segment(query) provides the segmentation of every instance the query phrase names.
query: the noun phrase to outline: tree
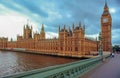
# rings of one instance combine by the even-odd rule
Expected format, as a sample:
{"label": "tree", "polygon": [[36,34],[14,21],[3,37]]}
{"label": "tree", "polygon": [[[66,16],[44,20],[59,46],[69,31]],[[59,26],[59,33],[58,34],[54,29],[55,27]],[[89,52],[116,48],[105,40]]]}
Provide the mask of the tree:
{"label": "tree", "polygon": [[118,45],[114,45],[116,46],[113,46],[112,50],[113,48],[113,52],[119,52],[120,50],[120,46]]}

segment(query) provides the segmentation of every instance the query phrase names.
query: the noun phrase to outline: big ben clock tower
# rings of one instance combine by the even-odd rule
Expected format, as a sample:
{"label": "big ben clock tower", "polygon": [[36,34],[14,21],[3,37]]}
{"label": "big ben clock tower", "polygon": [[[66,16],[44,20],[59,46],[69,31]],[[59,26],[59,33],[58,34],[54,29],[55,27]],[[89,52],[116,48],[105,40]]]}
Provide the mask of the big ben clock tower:
{"label": "big ben clock tower", "polygon": [[101,30],[102,36],[103,40],[102,38],[103,51],[111,52],[110,51],[112,50],[111,37],[111,32],[112,20],[111,16],[109,12],[109,9],[107,5],[107,2],[105,2],[104,10],[102,15],[101,18]]}

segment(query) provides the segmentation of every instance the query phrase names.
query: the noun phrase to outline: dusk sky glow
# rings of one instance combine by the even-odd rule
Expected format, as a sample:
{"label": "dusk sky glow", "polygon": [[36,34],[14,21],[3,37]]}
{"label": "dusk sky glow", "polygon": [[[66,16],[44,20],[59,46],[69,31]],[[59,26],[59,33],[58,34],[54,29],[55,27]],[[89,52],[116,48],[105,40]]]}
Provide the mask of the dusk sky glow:
{"label": "dusk sky glow", "polygon": [[[69,28],[69,25],[72,29],[72,24],[74,23],[76,27],[80,21],[82,24],[86,26],[86,36],[93,37],[97,37],[100,31],[101,26],[100,21],[101,16],[103,12],[103,9],[105,4],[105,0],[0,0],[0,37],[8,37],[9,39],[12,38],[15,40],[16,40],[17,33],[18,34],[22,35],[23,33],[23,27],[26,23],[27,25],[27,19],[29,19],[29,25],[32,25],[33,27],[33,32],[34,32],[38,31],[39,33],[42,25],[42,23],[44,23],[46,35],[47,38],[58,36],[58,26],[60,25],[61,28],[63,28],[64,24]],[[112,41],[113,45],[118,44],[120,45],[120,17],[120,0],[107,0],[108,7],[112,17]]]}

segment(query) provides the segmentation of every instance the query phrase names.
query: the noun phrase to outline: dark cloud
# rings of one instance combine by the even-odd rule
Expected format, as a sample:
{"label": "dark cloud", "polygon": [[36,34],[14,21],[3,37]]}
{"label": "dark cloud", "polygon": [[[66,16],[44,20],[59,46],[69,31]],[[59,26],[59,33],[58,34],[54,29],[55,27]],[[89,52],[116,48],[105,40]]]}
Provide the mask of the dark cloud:
{"label": "dark cloud", "polygon": [[0,0],[0,4],[1,4],[10,9],[13,10],[20,12],[22,11],[22,10],[16,7],[15,8],[15,4],[14,6],[12,2],[8,2],[7,0],[6,1],[4,0]]}
{"label": "dark cloud", "polygon": [[[36,5],[34,2],[36,1],[23,0],[15,0],[14,2],[22,6],[25,6],[23,7],[27,9],[32,13],[34,13],[39,15],[45,18],[46,17],[48,17],[48,14],[40,8],[40,5]],[[40,4],[40,3],[39,2],[39,4]]]}
{"label": "dark cloud", "polygon": [[[40,0],[36,0],[38,1],[32,0],[10,0],[12,1],[4,0],[0,0],[0,4],[1,4],[11,9],[16,11],[17,12],[24,14],[29,17],[30,17],[32,21],[35,21],[39,25],[38,28],[41,26],[40,24],[43,23],[46,25],[46,31],[50,31],[55,32],[57,33],[59,24],[60,25],[62,29],[65,23],[68,29],[69,26],[72,26],[72,23],[75,23],[76,27],[81,20],[82,24],[85,24],[86,28],[86,34],[96,34],[100,32],[100,25],[101,27],[100,21],[101,15],[102,15],[105,2],[105,0],[71,0],[44,0],[46,1]],[[112,26],[113,30],[120,29],[120,10],[120,0],[109,0],[107,1],[109,8],[113,8],[117,10],[116,11],[115,13],[111,13],[112,19]],[[16,4],[26,9],[30,13],[26,12],[20,8],[13,6]],[[119,42],[120,45],[119,38],[118,36],[117,39],[114,39],[113,37],[113,43],[115,43]],[[115,32],[114,32],[113,31],[114,35],[119,34]],[[35,16],[34,15],[34,14],[38,15],[37,17]]]}
{"label": "dark cloud", "polygon": [[[37,14],[43,17],[43,18],[48,17],[48,14],[42,10],[39,6],[40,5],[37,5],[33,2],[35,1],[23,0],[11,0],[11,2],[6,1],[8,0],[4,1],[6,0],[1,0],[1,2],[0,0],[1,4],[5,5],[7,7],[16,11],[20,12],[27,13],[22,10],[22,9],[15,6],[16,4],[21,6],[21,7],[25,8],[29,11],[34,14]],[[26,14],[26,15],[27,15],[28,14]]]}

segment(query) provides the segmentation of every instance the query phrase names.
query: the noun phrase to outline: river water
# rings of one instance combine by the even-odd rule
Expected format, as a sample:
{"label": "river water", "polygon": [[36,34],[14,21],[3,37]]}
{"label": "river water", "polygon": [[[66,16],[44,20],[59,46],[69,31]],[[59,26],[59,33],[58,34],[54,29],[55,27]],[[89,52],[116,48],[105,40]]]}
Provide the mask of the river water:
{"label": "river water", "polygon": [[66,58],[60,57],[47,56],[43,55],[32,54],[24,53],[16,52],[4,51],[0,51],[0,77],[13,74],[17,73],[31,70],[35,69],[42,68],[55,65],[63,64],[79,60],[81,59]]}

